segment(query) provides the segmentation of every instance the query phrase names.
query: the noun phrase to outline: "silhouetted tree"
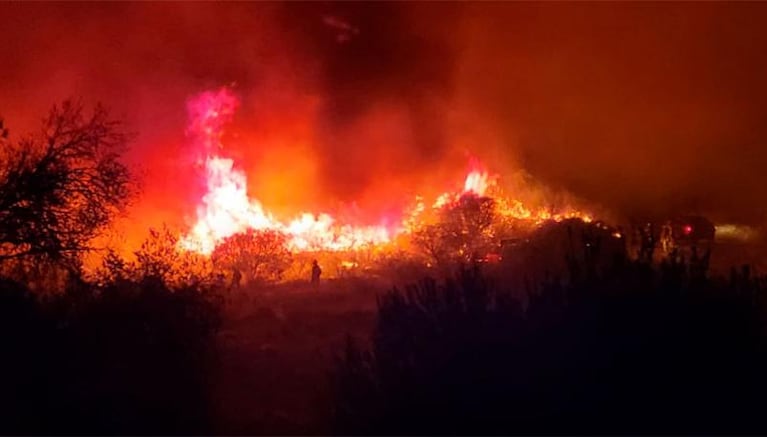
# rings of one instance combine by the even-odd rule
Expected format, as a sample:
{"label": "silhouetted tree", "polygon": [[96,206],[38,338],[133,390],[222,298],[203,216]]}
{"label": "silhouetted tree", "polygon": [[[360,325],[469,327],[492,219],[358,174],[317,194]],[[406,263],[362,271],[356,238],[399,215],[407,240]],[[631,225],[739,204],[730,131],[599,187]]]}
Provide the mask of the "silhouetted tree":
{"label": "silhouetted tree", "polygon": [[81,253],[92,249],[91,240],[128,204],[133,188],[129,169],[119,160],[128,140],[119,121],[112,120],[103,107],[97,106],[91,114],[86,114],[81,104],[67,101],[52,108],[39,134],[25,137],[16,144],[4,142],[0,166],[0,260],[37,256],[59,261],[76,262]]}
{"label": "silhouetted tree", "polygon": [[291,255],[286,245],[286,236],[278,231],[270,230],[258,230],[250,229],[245,232],[232,235],[219,244],[211,255],[213,262],[218,268],[231,271],[236,269],[245,274],[249,279],[259,281],[272,281],[279,280],[282,274],[291,262]]}
{"label": "silhouetted tree", "polygon": [[465,194],[456,201],[443,206],[439,212],[436,222],[426,224],[415,231],[412,237],[413,244],[418,248],[436,264],[442,266],[448,265],[453,263],[470,261],[486,247],[491,244],[495,239],[493,226],[496,222],[497,216],[493,199],[469,194]]}

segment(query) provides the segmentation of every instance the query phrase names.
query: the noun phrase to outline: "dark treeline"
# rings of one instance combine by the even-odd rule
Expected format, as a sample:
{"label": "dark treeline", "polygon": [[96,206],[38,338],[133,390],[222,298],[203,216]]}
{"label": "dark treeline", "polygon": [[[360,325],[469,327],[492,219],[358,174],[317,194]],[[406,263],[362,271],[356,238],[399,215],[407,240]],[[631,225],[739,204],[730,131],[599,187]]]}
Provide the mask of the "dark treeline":
{"label": "dark treeline", "polygon": [[0,341],[4,356],[0,363],[0,434],[146,434],[209,433],[208,372],[214,358],[214,335],[219,323],[218,302],[203,291],[191,287],[171,290],[160,281],[147,278],[139,282],[117,282],[101,287],[73,282],[65,292],[45,299],[33,294],[24,285],[6,280],[0,281]]}
{"label": "dark treeline", "polygon": [[[764,283],[744,269],[725,279],[710,279],[692,262],[666,262],[659,266],[619,259],[607,269],[581,268],[567,284],[551,280],[525,290],[523,294],[476,266],[442,282],[429,279],[379,297],[378,320],[369,345],[352,342],[341,352],[332,379],[335,389],[335,432],[345,434],[689,433],[765,431],[761,415],[765,385],[766,345]],[[140,279],[118,279],[98,286],[71,279],[62,294],[46,295],[30,292],[25,285],[8,280],[0,281],[0,339],[5,357],[0,364],[0,432],[7,434],[167,434],[212,432],[210,370],[216,359],[216,334],[221,315],[218,294],[204,286],[172,288],[148,275]]]}
{"label": "dark treeline", "polygon": [[619,260],[600,272],[579,262],[568,284],[551,281],[526,289],[526,299],[475,269],[468,269],[441,284],[430,279],[380,297],[378,322],[369,349],[351,341],[338,362],[336,420],[339,433],[380,434],[720,433],[765,432],[763,402],[766,385],[765,282],[752,278],[747,268],[733,274],[729,281],[707,278],[701,258],[692,262],[665,262],[657,268],[643,262]]}

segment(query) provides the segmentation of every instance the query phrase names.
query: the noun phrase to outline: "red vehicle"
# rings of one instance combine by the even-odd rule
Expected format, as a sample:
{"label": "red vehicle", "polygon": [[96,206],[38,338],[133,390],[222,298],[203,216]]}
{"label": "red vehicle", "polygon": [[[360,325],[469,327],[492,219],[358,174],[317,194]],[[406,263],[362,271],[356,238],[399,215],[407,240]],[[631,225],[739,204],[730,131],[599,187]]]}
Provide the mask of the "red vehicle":
{"label": "red vehicle", "polygon": [[715,230],[714,224],[704,217],[696,216],[682,216],[667,221],[660,228],[660,234],[655,241],[659,243],[663,254],[668,255],[675,251],[687,252],[693,248],[704,249],[709,249],[714,242]]}
{"label": "red vehicle", "polygon": [[694,246],[711,244],[714,240],[715,234],[715,225],[704,217],[696,216],[685,216],[670,221],[667,226],[667,232],[670,232],[670,237],[677,246]]}
{"label": "red vehicle", "polygon": [[687,251],[695,247],[702,249],[710,248],[715,236],[715,226],[710,220],[700,216],[680,216],[672,219],[660,221],[655,220],[641,221],[635,221],[632,225],[632,232],[630,242],[632,252],[641,256],[648,253],[653,249],[660,249],[655,254],[668,255],[677,250]]}

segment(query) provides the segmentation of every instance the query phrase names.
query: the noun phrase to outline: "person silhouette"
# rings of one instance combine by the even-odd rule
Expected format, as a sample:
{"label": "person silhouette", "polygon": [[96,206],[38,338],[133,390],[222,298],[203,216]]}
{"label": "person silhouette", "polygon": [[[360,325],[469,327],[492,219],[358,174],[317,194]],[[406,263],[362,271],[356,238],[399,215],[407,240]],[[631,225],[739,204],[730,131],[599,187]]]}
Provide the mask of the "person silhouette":
{"label": "person silhouette", "polygon": [[312,286],[316,288],[317,287],[319,286],[320,276],[322,272],[317,260],[315,259],[312,263],[311,278],[311,282]]}
{"label": "person silhouette", "polygon": [[242,275],[241,271],[237,268],[234,268],[232,274],[232,288],[239,288],[242,279]]}

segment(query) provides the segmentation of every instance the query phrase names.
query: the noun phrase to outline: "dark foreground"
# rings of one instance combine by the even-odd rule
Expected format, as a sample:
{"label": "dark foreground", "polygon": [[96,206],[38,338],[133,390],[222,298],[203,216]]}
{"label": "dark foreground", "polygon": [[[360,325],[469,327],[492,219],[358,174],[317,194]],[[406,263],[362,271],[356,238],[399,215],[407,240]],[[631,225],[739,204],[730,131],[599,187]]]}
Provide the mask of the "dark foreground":
{"label": "dark foreground", "polygon": [[568,280],[548,279],[522,287],[504,277],[504,268],[467,267],[444,279],[420,281],[394,291],[387,280],[351,279],[324,282],[319,291],[302,284],[243,289],[225,294],[189,285],[171,289],[157,279],[121,280],[96,286],[74,281],[64,295],[41,297],[10,281],[0,283],[3,360],[0,366],[0,432],[18,434],[339,434],[742,433],[767,432],[762,416],[767,379],[767,281],[744,266],[714,274],[702,261],[669,262],[653,265],[618,257],[605,264],[585,247],[581,255],[567,258]]}
{"label": "dark foreground", "polygon": [[333,369],[334,357],[342,352],[347,334],[366,338],[374,326],[376,307],[376,293],[383,290],[370,283],[364,288],[354,281],[325,281],[318,291],[304,285],[277,286],[265,293],[247,289],[232,295],[219,337],[217,367],[212,379],[214,383],[213,400],[216,432],[223,434],[311,434],[332,432],[333,393],[329,378]]}

